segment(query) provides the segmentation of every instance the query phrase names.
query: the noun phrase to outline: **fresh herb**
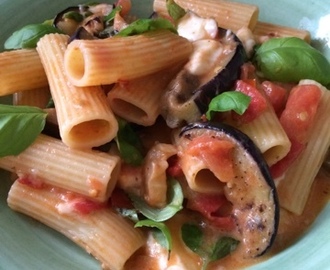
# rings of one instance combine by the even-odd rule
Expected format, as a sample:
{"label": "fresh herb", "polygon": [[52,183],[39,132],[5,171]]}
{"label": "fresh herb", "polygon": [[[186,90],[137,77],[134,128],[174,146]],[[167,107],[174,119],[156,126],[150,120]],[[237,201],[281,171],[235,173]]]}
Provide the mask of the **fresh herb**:
{"label": "fresh herb", "polygon": [[311,79],[317,81],[325,86],[330,86],[330,63],[321,52],[311,46],[301,39],[294,37],[286,37],[284,38],[274,38],[270,39],[257,48],[253,60],[256,65],[258,70],[264,78],[275,81],[286,82],[297,82],[302,79]]}
{"label": "fresh herb", "polygon": [[237,248],[239,241],[231,237],[223,236],[214,241],[213,235],[211,239],[204,235],[201,227],[199,225],[184,223],[181,228],[181,236],[183,241],[187,247],[200,256],[203,260],[203,269],[205,269],[210,262],[218,260],[224,258]]}
{"label": "fresh herb", "polygon": [[223,258],[230,254],[230,253],[236,249],[239,243],[239,241],[233,238],[229,237],[225,236],[227,237],[221,237],[216,243],[213,248],[212,253],[210,257],[210,261],[215,261]]}
{"label": "fresh herb", "polygon": [[154,208],[148,205],[143,199],[138,196],[132,194],[130,197],[132,200],[134,207],[141,212],[141,214],[148,218],[148,219],[152,220],[156,222],[161,222],[169,219],[175,215],[179,211],[183,208],[182,204],[184,198],[182,189],[178,181],[170,178],[168,188],[168,195],[169,203],[163,208]]}
{"label": "fresh herb", "polygon": [[208,110],[206,113],[206,118],[209,120],[213,119],[212,118],[212,114],[215,112],[223,112],[230,111],[232,110],[241,115],[245,112],[249,105],[252,98],[248,96],[243,93],[236,91],[228,91],[221,94],[220,94],[212,99],[209,105]]}
{"label": "fresh herb", "polygon": [[139,166],[143,163],[142,146],[140,139],[130,124],[126,121],[122,119],[118,118],[119,129],[116,137],[115,140],[120,153],[121,158],[128,164],[135,166]]}
{"label": "fresh herb", "polygon": [[166,0],[166,4],[167,10],[169,14],[174,21],[176,21],[183,17],[186,13],[186,11],[173,0]]}
{"label": "fresh herb", "polygon": [[154,232],[154,236],[157,241],[165,248],[170,251],[172,250],[172,239],[170,231],[167,226],[163,223],[161,222],[157,222],[149,219],[145,219],[140,221],[135,224],[135,227],[148,227],[155,228],[158,230]]}
{"label": "fresh herb", "polygon": [[5,42],[4,47],[6,50],[23,49],[28,49],[35,48],[40,38],[47,34],[54,33],[62,33],[60,30],[47,23],[44,23],[40,24],[33,24],[27,25],[22,28],[21,29],[14,32]]}
{"label": "fresh herb", "polygon": [[181,236],[186,246],[196,253],[198,253],[202,243],[203,233],[201,229],[197,226],[198,225],[185,223],[185,224],[182,225],[181,230]]}
{"label": "fresh herb", "polygon": [[161,18],[156,18],[158,19],[139,19],[133,22],[127,27],[120,31],[117,35],[120,36],[130,36],[142,34],[148,32],[155,30],[164,29],[177,33],[176,29],[172,23],[169,20]]}
{"label": "fresh herb", "polygon": [[32,144],[43,129],[45,125],[47,113],[38,108],[26,106],[18,106],[6,105],[0,104],[0,157],[11,155],[17,155],[26,149],[30,145]]}
{"label": "fresh herb", "polygon": [[110,25],[113,21],[115,17],[116,14],[122,10],[122,7],[120,6],[118,6],[113,9],[112,10],[108,15],[104,17],[103,21],[104,21],[106,25]]}

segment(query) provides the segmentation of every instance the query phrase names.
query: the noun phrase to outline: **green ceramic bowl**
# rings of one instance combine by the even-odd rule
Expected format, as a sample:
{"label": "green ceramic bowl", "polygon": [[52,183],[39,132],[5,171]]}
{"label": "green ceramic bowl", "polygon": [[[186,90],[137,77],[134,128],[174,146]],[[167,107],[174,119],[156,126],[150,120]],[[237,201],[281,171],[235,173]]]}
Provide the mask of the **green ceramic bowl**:
{"label": "green ceramic bowl", "polygon": [[[7,270],[35,270],[39,269],[46,270],[89,270],[100,269],[99,263],[85,252],[63,236],[41,224],[21,214],[12,212],[7,206],[6,199],[10,184],[9,174],[0,170],[0,269]],[[330,11],[330,2],[317,0],[239,0],[243,2],[257,4],[260,8],[260,20],[294,27],[303,28],[311,31],[314,45],[324,52],[330,61]],[[262,263],[249,268],[254,270],[259,269],[316,269],[321,270],[330,269],[330,235],[329,231],[330,225],[330,204],[321,213],[309,230],[291,247],[274,257]],[[2,50],[4,41],[13,31],[28,23],[37,23],[49,18],[69,5],[75,5],[83,2],[75,0],[68,1],[64,0],[51,1],[43,0],[0,0],[0,50]],[[141,16],[148,16],[152,11],[152,0],[132,0],[135,13]],[[1,102],[10,102],[10,97],[1,98]]]}

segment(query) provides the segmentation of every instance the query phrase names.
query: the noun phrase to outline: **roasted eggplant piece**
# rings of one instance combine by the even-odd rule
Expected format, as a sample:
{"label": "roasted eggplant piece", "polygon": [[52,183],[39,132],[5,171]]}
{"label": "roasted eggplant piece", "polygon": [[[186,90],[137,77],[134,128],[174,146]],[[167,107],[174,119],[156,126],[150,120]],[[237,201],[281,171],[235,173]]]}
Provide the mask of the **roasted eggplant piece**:
{"label": "roasted eggplant piece", "polygon": [[[241,252],[243,257],[250,258],[259,256],[265,253],[272,244],[276,236],[279,222],[279,204],[276,189],[268,167],[261,153],[249,137],[240,131],[228,125],[218,123],[203,122],[199,123],[191,123],[183,128],[176,142],[181,166],[190,188],[200,193],[209,186],[208,193],[224,195],[232,207],[229,215],[235,221],[235,229],[232,236],[240,241],[237,252]],[[222,153],[223,149],[228,153]]]}
{"label": "roasted eggplant piece", "polygon": [[[85,39],[100,38],[104,38],[109,36],[112,31],[107,28],[111,28],[111,25],[108,25],[106,18],[115,8],[115,4],[107,4],[103,4],[89,5],[82,5],[72,6],[65,9],[56,15],[53,21],[53,26],[59,29],[65,33],[71,36],[71,40],[76,39]],[[104,36],[106,28],[107,35]]]}
{"label": "roasted eggplant piece", "polygon": [[162,101],[162,115],[170,127],[175,128],[183,125],[187,123],[198,121],[202,114],[206,112],[209,103],[212,98],[225,91],[233,90],[234,83],[239,78],[241,67],[246,59],[246,55],[244,47],[234,33],[229,30],[219,28],[218,38],[215,40],[209,39],[194,41],[194,52],[190,59],[183,69],[169,85]]}

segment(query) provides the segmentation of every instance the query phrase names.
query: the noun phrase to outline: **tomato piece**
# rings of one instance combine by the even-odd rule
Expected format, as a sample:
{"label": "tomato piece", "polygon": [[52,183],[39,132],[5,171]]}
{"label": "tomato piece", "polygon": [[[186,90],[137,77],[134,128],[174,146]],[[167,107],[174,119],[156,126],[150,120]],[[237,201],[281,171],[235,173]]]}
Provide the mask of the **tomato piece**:
{"label": "tomato piece", "polygon": [[167,167],[166,173],[170,176],[175,177],[173,178],[182,177],[184,175],[181,167],[179,163],[179,159],[177,155],[173,155],[175,156],[171,156],[167,161],[168,161],[168,169]]}
{"label": "tomato piece", "polygon": [[257,118],[259,116],[266,110],[267,106],[267,102],[265,98],[260,92],[255,85],[255,82],[250,80],[238,80],[235,87],[236,91],[242,92],[250,97],[251,97],[251,101],[247,109],[242,116],[234,112],[232,112],[232,116],[234,120],[241,124],[245,124],[250,122]]}
{"label": "tomato piece", "polygon": [[280,121],[290,140],[294,140],[301,143],[305,143],[308,133],[308,131],[314,120],[315,115],[321,98],[321,90],[315,85],[296,85],[291,91],[287,101],[286,106],[283,112],[280,117]]}
{"label": "tomato piece", "polygon": [[204,216],[216,226],[228,231],[235,229],[235,224],[233,219],[230,214],[232,208],[229,202],[224,195],[218,194],[207,194],[193,193],[189,199],[188,197],[187,208],[198,212]]}
{"label": "tomato piece", "polygon": [[289,96],[284,110],[280,117],[280,121],[291,143],[291,147],[289,153],[285,157],[270,168],[272,176],[276,178],[280,177],[292,164],[304,149],[306,142],[308,139],[308,133],[310,128],[313,123],[321,97],[321,90],[315,85],[298,85],[292,89]]}
{"label": "tomato piece", "polygon": [[284,174],[284,173],[292,164],[297,158],[304,149],[305,145],[298,142],[294,140],[291,140],[291,147],[289,152],[284,158],[280,160],[275,164],[270,167],[270,172],[273,178],[275,179],[279,177]]}
{"label": "tomato piece", "polygon": [[268,99],[272,105],[277,116],[280,116],[284,109],[286,104],[288,93],[288,91],[283,87],[273,82],[268,81],[264,81],[261,85],[262,88],[266,94],[268,98]]}

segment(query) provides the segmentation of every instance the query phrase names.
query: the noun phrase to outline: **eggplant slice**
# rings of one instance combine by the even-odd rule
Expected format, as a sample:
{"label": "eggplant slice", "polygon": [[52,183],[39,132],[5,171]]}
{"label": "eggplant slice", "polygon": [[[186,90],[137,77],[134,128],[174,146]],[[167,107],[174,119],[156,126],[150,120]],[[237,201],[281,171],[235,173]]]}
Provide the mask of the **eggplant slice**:
{"label": "eggplant slice", "polygon": [[[166,121],[168,126],[172,128],[176,128],[185,124],[200,120],[201,115],[207,111],[208,105],[212,98],[226,91],[233,90],[234,83],[240,76],[241,67],[244,63],[246,59],[246,53],[244,47],[241,42],[234,33],[229,30],[219,28],[218,38],[214,40],[198,40],[193,43],[195,48],[192,57],[185,66],[178,74],[169,85],[162,99],[162,110],[161,114]],[[218,43],[218,46],[208,45],[214,42]],[[210,52],[215,49],[214,57]],[[223,50],[220,54],[216,51]]]}
{"label": "eggplant slice", "polygon": [[[230,216],[235,220],[236,226],[236,232],[233,236],[240,240],[240,244],[238,248],[244,258],[251,258],[259,256],[265,253],[272,244],[277,233],[279,221],[279,204],[275,185],[269,171],[268,166],[259,150],[248,136],[233,127],[220,123],[200,122],[192,123],[182,128],[177,142],[179,157],[189,154],[186,150],[189,148],[193,140],[202,136],[206,136],[212,139],[223,140],[234,144],[232,158],[235,176],[230,180],[222,181],[216,178],[222,185],[223,193],[232,205],[232,209]],[[186,172],[189,171],[194,164],[181,164],[183,171],[187,178]],[[214,184],[214,180],[206,179],[205,175],[211,176],[211,174],[204,174],[200,181],[211,181],[210,183]],[[207,151],[201,155],[207,155]],[[198,177],[197,172],[194,177]]]}

